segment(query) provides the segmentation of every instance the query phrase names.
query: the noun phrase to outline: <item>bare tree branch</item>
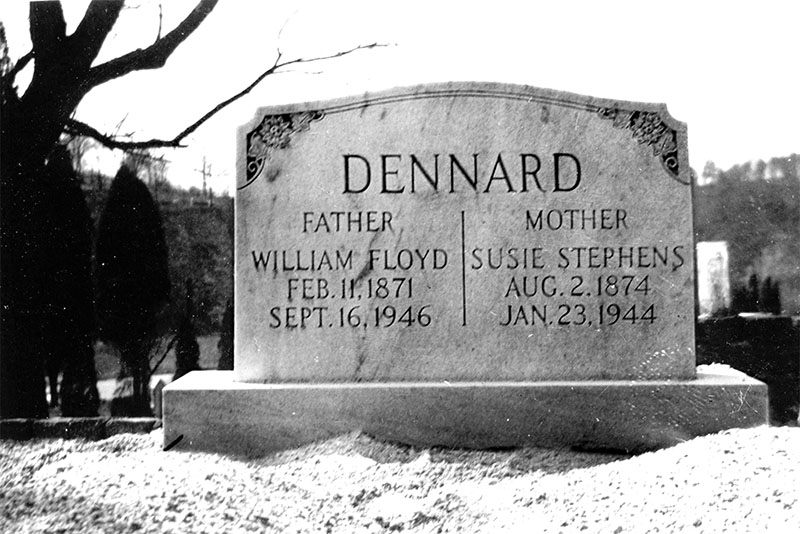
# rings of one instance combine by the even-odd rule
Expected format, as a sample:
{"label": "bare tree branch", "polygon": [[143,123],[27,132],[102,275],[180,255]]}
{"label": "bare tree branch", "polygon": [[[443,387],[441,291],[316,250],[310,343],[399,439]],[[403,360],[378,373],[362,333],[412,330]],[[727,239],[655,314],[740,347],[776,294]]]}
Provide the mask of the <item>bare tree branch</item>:
{"label": "bare tree branch", "polygon": [[123,141],[115,137],[104,134],[91,126],[75,119],[69,118],[65,125],[65,132],[74,135],[79,135],[89,137],[95,139],[107,148],[125,150],[155,148],[174,148],[185,147],[186,145],[180,144],[180,140],[170,140],[152,139],[148,141],[137,142],[133,141]]}
{"label": "bare tree branch", "polygon": [[163,11],[163,6],[159,1],[159,22],[158,31],[157,35],[156,42],[162,37]]}
{"label": "bare tree branch", "polygon": [[71,118],[65,126],[67,133],[92,137],[108,148],[115,149],[170,148],[186,147],[182,143],[185,138],[193,133],[204,123],[220,111],[235,101],[246,95],[268,76],[276,74],[278,70],[289,65],[314,62],[341,57],[360,50],[364,50],[388,46],[384,44],[374,43],[367,45],[361,45],[329,55],[310,58],[298,58],[282,62],[280,51],[272,66],[258,76],[254,81],[241,91],[213,107],[201,117],[170,140],[158,139],[153,139],[146,141],[122,141],[117,137],[103,134],[91,126]]}
{"label": "bare tree branch", "polygon": [[360,50],[370,49],[385,46],[377,43],[373,43],[369,45],[362,45],[331,55],[318,57],[307,59],[300,58],[288,61],[283,63],[279,63],[280,54],[274,65],[261,74],[249,85],[244,89],[235,95],[218,104],[199,119],[176,136],[175,141],[179,142],[192,133],[200,126],[214,115],[230,104],[247,94],[268,76],[273,74],[281,68],[292,64],[301,63],[305,63],[340,57],[354,52]]}
{"label": "bare tree branch", "polygon": [[31,2],[29,11],[31,40],[33,49],[39,60],[45,59],[57,51],[66,38],[66,25],[61,4],[57,2]]}
{"label": "bare tree branch", "polygon": [[277,58],[275,63],[271,69],[273,72],[286,66],[293,64],[304,63],[308,63],[337,58],[361,50],[385,47],[389,46],[388,44],[378,43],[373,43],[368,45],[360,45],[356,47],[325,56],[320,56],[306,59],[304,58],[298,58],[281,63],[279,62],[280,56]]}
{"label": "bare tree branch", "polygon": [[280,55],[280,47],[281,37],[284,30],[290,21],[292,16],[296,15],[298,10],[295,10],[290,17],[287,18],[282,25],[279,31],[277,36],[278,48],[278,52]]}
{"label": "bare tree branch", "polygon": [[13,83],[17,74],[24,69],[27,65],[34,57],[33,50],[32,50],[20,58],[10,71],[6,73],[3,77],[3,81],[9,88]]}
{"label": "bare tree branch", "polygon": [[98,54],[106,38],[115,24],[124,5],[124,0],[92,0],[87,9],[77,29],[68,39],[69,45],[72,49],[72,55],[81,60],[82,69],[88,69]]}
{"label": "bare tree branch", "polygon": [[174,51],[205,19],[215,6],[218,0],[201,0],[187,17],[174,29],[145,49],[139,49],[97,66],[90,69],[87,81],[89,87],[96,86],[134,71],[161,68]]}

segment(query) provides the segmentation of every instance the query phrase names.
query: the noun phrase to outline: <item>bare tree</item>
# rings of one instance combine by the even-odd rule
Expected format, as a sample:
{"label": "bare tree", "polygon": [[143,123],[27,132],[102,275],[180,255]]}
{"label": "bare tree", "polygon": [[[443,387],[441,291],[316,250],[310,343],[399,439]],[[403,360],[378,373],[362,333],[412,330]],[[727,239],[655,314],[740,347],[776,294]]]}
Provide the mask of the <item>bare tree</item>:
{"label": "bare tree", "polygon": [[[376,44],[362,46],[325,56],[284,60],[279,52],[271,65],[243,90],[213,107],[171,139],[129,140],[106,134],[72,117],[78,105],[93,88],[137,71],[161,68],[174,51],[203,23],[217,4],[217,0],[201,0],[175,28],[157,38],[150,46],[132,51],[98,65],[93,65],[102,46],[114,27],[124,4],[124,0],[92,0],[75,32],[67,36],[65,19],[60,1],[30,2],[30,30],[32,49],[13,65],[6,61],[0,66],[0,153],[0,298],[3,304],[0,319],[0,417],[46,417],[47,411],[44,394],[42,356],[46,348],[31,340],[39,339],[53,304],[47,300],[52,289],[47,274],[48,265],[58,265],[60,260],[42,249],[51,230],[34,219],[49,208],[42,201],[60,202],[47,193],[54,188],[52,180],[43,180],[45,167],[63,132],[90,137],[110,148],[133,149],[183,146],[184,139],[220,110],[249,92],[265,78],[289,65],[338,57],[357,50],[380,46]],[[19,95],[15,86],[16,76],[32,62],[34,67],[31,81],[24,94]],[[52,225],[69,224],[65,221],[53,221]],[[2,51],[6,51],[4,33],[2,39]]]}
{"label": "bare tree", "polygon": [[88,152],[98,146],[98,142],[92,138],[78,135],[64,135],[61,141],[66,144],[66,147],[70,155],[73,169],[81,179],[86,169],[84,160]]}
{"label": "bare tree", "polygon": [[166,173],[168,166],[168,161],[165,157],[155,154],[153,149],[131,149],[126,152],[124,163],[141,179],[145,182],[152,191],[156,191],[160,185],[166,181]]}

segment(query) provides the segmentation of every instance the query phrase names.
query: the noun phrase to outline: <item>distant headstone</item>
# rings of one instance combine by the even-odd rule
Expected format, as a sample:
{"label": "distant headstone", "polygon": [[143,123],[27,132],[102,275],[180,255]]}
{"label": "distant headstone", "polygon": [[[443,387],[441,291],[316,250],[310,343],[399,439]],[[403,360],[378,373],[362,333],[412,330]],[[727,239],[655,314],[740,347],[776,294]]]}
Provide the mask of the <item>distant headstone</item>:
{"label": "distant headstone", "polygon": [[[235,365],[232,375],[190,376],[165,390],[165,441],[191,426],[202,408],[185,400],[202,391],[243,399],[238,421],[216,434],[206,428],[196,447],[280,448],[356,428],[405,442],[476,447],[565,442],[625,448],[662,445],[680,435],[764,422],[766,409],[758,398],[751,413],[708,420],[698,407],[719,384],[696,373],[694,350],[694,253],[691,186],[684,125],[669,117],[665,106],[612,101],[520,86],[461,83],[415,87],[335,101],[263,109],[240,131],[236,209]],[[730,412],[725,402],[734,386],[702,408]],[[170,413],[170,394],[182,408]],[[732,381],[757,387],[747,376]]]}
{"label": "distant headstone", "polygon": [[162,402],[163,394],[163,390],[166,384],[163,380],[159,379],[153,389],[152,400],[153,398],[153,409],[154,417],[158,418],[162,418],[163,407]]}
{"label": "distant headstone", "polygon": [[697,279],[699,310],[701,315],[711,315],[724,310],[729,310],[731,306],[731,293],[729,273],[729,259],[727,242],[723,241],[698,242],[696,247],[697,257]]}

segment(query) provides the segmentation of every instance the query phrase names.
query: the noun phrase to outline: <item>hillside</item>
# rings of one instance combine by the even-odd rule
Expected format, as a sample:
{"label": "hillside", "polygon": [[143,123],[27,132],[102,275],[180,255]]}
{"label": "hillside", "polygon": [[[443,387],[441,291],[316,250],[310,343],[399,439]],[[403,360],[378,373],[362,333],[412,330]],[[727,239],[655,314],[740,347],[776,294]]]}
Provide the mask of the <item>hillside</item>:
{"label": "hillside", "polygon": [[698,241],[727,241],[730,255],[730,278],[732,287],[744,287],[753,273],[762,281],[768,277],[779,283],[783,313],[800,314],[800,155],[793,154],[786,157],[737,165],[725,171],[718,170],[711,163],[707,164],[695,193],[695,233]]}

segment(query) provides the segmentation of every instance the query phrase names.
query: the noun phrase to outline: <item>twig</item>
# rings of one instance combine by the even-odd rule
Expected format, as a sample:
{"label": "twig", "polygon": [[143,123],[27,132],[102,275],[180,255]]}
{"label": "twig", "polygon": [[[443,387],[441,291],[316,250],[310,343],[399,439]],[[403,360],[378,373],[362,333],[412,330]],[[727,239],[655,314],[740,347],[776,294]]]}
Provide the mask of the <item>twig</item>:
{"label": "twig", "polygon": [[309,63],[341,57],[360,50],[364,50],[389,46],[385,44],[374,43],[367,45],[361,45],[329,55],[310,58],[298,58],[281,62],[282,53],[278,50],[276,59],[272,66],[262,73],[244,89],[231,97],[218,104],[170,140],[160,139],[151,139],[147,141],[120,141],[117,137],[103,134],[93,127],[71,118],[65,126],[66,131],[70,133],[92,137],[105,146],[114,149],[155,148],[178,148],[187,146],[181,142],[197,130],[200,126],[220,111],[232,103],[251,92],[257,85],[267,77],[274,74],[280,69],[293,64]]}
{"label": "twig", "polygon": [[8,84],[12,84],[17,74],[33,59],[34,56],[33,49],[26,54],[20,58],[10,71],[4,76],[5,80]]}
{"label": "twig", "polygon": [[165,359],[175,343],[178,337],[176,333],[172,338],[165,350],[160,360],[156,364],[150,371],[150,376],[153,376],[158,368]]}
{"label": "twig", "polygon": [[157,43],[161,38],[162,36],[163,10],[163,6],[161,2],[159,2],[159,23],[158,32],[156,40]]}

